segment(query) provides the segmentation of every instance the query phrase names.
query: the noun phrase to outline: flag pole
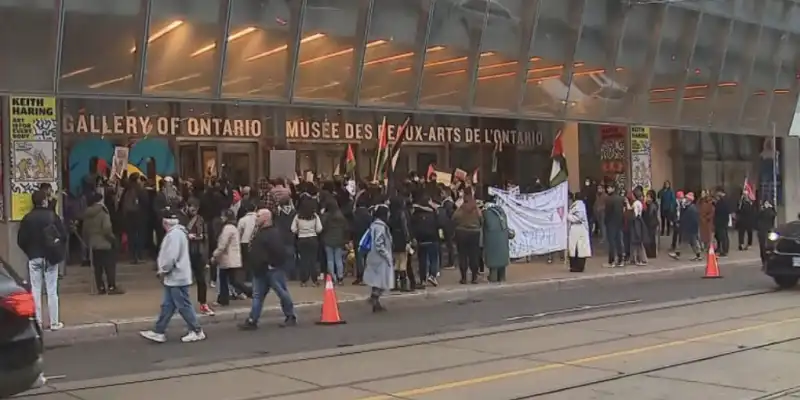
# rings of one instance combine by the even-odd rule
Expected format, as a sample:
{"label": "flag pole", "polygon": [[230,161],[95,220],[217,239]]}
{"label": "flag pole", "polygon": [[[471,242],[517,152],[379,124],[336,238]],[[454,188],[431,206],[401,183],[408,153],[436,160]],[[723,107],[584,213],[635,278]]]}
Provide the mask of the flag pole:
{"label": "flag pole", "polygon": [[[773,201],[773,206],[777,211],[777,170],[778,164],[777,153],[776,130],[776,126],[775,122],[772,122],[772,159],[773,169],[772,173],[773,195],[772,197]],[[777,225],[777,219],[776,217],[774,225]]]}

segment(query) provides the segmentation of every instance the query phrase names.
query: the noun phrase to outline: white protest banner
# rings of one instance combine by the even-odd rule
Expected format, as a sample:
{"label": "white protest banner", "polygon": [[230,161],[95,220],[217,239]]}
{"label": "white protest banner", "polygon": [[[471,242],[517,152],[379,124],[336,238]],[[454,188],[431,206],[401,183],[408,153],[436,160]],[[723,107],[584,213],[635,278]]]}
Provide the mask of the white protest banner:
{"label": "white protest banner", "polygon": [[118,180],[122,178],[123,173],[127,168],[128,164],[129,152],[129,148],[122,146],[116,146],[114,152],[112,162],[112,166],[110,175],[114,180]]}
{"label": "white protest banner", "polygon": [[489,195],[495,196],[495,204],[503,209],[507,216],[509,228],[515,232],[515,236],[510,242],[510,258],[520,258],[532,255],[541,255],[564,250],[567,246],[567,228],[566,219],[568,195],[568,182],[563,182],[557,186],[543,192],[527,194],[518,194],[492,187],[489,188]]}

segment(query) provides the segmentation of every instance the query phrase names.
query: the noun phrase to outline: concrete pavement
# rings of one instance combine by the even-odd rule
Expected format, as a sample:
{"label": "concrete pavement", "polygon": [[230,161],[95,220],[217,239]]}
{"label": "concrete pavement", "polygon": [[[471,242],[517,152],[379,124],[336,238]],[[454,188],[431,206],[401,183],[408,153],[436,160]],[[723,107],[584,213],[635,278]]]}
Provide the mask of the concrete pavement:
{"label": "concrete pavement", "polygon": [[46,400],[142,399],[168,396],[173,399],[290,400],[385,400],[408,399],[444,400],[527,399],[677,399],[759,399],[797,386],[796,372],[800,365],[800,315],[796,291],[728,295],[660,304],[474,330],[284,356],[264,357],[83,381],[62,382],[52,381],[49,387],[20,398]]}
{"label": "concrete pavement", "polygon": [[[439,287],[416,292],[393,295],[394,301],[418,298],[458,298],[488,291],[503,291],[526,290],[533,287],[558,287],[584,284],[588,282],[627,279],[634,280],[691,270],[701,272],[705,263],[676,262],[665,257],[654,259],[647,267],[631,267],[612,269],[602,268],[603,257],[593,257],[587,264],[587,271],[583,274],[570,274],[562,263],[546,264],[542,262],[514,264],[509,268],[507,284],[458,285],[458,271],[443,270]],[[121,334],[138,331],[152,326],[161,301],[161,292],[154,283],[154,289],[137,290],[122,296],[96,296],[88,294],[69,294],[61,296],[61,315],[67,327],[57,332],[46,332],[47,343],[60,344],[115,337]],[[249,301],[237,301],[227,309],[217,310],[217,316],[202,319],[204,324],[209,324],[244,319],[249,311]],[[322,288],[301,288],[295,285],[291,289],[293,297],[298,307],[320,307],[323,293]],[[340,303],[364,301],[369,295],[367,287],[346,285],[337,288],[337,296]],[[734,252],[731,257],[719,260],[723,268],[751,265],[757,262],[757,251],[750,250],[745,252]],[[269,296],[265,312],[278,310],[277,300]]]}

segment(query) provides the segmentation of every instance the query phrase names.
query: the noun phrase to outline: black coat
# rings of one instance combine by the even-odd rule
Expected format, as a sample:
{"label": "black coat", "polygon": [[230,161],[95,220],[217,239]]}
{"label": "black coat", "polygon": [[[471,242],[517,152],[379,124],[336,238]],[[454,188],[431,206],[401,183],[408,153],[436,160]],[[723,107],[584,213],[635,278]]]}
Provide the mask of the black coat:
{"label": "black coat", "polygon": [[[26,255],[29,260],[37,258],[42,258],[47,255],[45,245],[42,239],[42,234],[47,226],[54,224],[58,230],[63,246],[62,253],[66,253],[66,240],[68,233],[63,223],[58,215],[53,211],[43,207],[37,207],[24,216],[20,224],[17,236],[17,243],[19,247]],[[52,262],[55,260],[48,260]]]}
{"label": "black coat", "polygon": [[247,259],[248,266],[256,276],[264,276],[270,268],[285,268],[292,263],[286,263],[286,252],[283,237],[278,227],[273,226],[259,229],[251,241],[250,248]]}

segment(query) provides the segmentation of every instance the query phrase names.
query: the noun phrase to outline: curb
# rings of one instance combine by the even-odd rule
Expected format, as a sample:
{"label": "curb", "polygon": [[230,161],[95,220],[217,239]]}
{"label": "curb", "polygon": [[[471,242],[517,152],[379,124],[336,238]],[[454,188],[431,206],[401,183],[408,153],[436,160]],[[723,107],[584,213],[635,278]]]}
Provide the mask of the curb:
{"label": "curb", "polygon": [[[503,284],[486,284],[475,286],[463,286],[410,293],[391,294],[382,299],[387,303],[414,300],[435,299],[449,301],[463,300],[489,293],[519,292],[534,288],[544,288],[552,290],[561,290],[580,287],[590,284],[600,284],[633,282],[641,279],[674,275],[680,273],[705,269],[704,263],[665,268],[643,269],[639,267],[630,267],[606,274],[559,278],[552,278],[532,281]],[[153,316],[127,319],[113,319],[109,321],[68,326],[58,331],[44,331],[45,347],[54,347],[113,338],[152,328],[157,318]],[[214,317],[198,315],[201,326],[243,320],[249,316],[249,306],[218,311]],[[758,259],[747,259],[727,262],[720,266],[727,267],[750,265],[758,262]],[[321,301],[295,303],[296,310],[322,306]],[[344,300],[339,300],[339,305],[366,301],[370,296],[361,295]],[[281,306],[274,305],[264,308],[264,313],[279,311]],[[179,315],[173,318],[180,319]]]}

